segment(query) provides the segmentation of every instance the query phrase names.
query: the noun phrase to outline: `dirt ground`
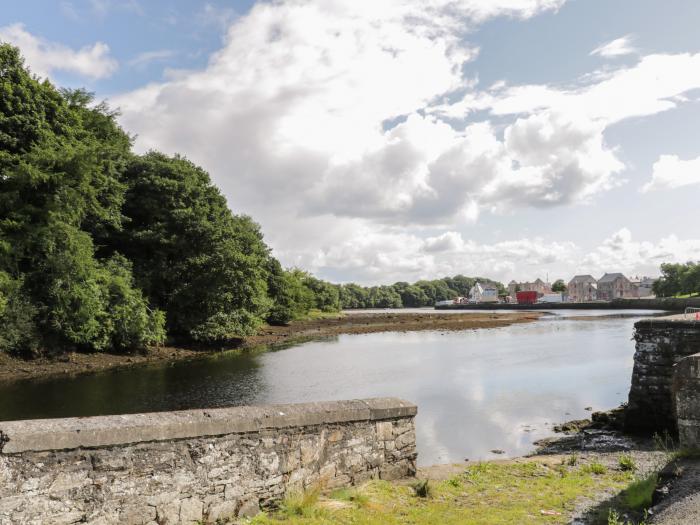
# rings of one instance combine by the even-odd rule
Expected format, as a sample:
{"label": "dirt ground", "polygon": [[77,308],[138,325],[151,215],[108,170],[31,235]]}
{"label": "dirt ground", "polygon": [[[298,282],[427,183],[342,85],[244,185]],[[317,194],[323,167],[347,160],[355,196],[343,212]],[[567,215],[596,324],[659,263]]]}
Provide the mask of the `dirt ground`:
{"label": "dirt ground", "polygon": [[265,326],[255,335],[225,347],[214,349],[199,349],[184,347],[166,346],[149,348],[147,352],[124,354],[98,353],[67,353],[52,357],[42,357],[29,360],[14,358],[0,352],[0,383],[14,380],[86,373],[120,367],[136,366],[147,363],[176,361],[199,358],[211,353],[236,349],[245,350],[267,345],[278,345],[344,334],[359,334],[392,331],[463,330],[500,327],[518,323],[535,321],[541,314],[537,312],[524,312],[500,314],[488,313],[404,313],[356,313],[330,318],[296,321],[286,326]]}

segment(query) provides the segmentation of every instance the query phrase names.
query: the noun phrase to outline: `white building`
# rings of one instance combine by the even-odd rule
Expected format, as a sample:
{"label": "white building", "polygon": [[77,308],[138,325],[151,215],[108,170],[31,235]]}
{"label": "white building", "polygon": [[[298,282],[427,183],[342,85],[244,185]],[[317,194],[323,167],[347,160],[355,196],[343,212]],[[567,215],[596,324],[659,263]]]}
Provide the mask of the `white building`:
{"label": "white building", "polygon": [[472,302],[481,303],[498,303],[498,290],[495,286],[488,284],[483,285],[477,281],[469,292],[469,298]]}

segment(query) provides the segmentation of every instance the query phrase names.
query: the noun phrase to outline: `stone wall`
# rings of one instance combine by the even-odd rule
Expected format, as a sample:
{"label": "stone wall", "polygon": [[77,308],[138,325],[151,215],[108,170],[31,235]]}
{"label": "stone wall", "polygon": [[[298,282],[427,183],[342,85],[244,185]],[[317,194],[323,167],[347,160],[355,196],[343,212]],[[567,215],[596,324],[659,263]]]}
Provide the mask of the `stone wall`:
{"label": "stone wall", "polygon": [[371,478],[393,479],[414,475],[416,455],[414,420],[417,407],[404,401],[389,398],[294,405],[277,405],[99,417],[0,422],[0,524],[138,524],[221,523],[236,516],[252,515],[280,500],[287,491],[313,487],[330,488],[359,483]]}
{"label": "stone wall", "polygon": [[700,352],[683,359],[676,365],[673,378],[672,390],[678,429],[679,441],[682,448],[700,448]]}
{"label": "stone wall", "polygon": [[636,323],[634,337],[636,344],[632,381],[628,403],[625,413],[625,430],[631,432],[661,432],[667,430],[675,434],[677,428],[672,391],[674,366],[683,359],[700,351],[700,322],[685,320],[680,315],[675,318],[662,318],[642,320]]}

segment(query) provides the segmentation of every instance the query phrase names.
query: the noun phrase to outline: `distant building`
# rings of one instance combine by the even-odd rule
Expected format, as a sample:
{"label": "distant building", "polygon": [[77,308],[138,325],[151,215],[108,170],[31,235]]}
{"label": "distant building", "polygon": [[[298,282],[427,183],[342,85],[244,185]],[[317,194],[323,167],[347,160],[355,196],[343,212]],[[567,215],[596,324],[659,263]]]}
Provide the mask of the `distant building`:
{"label": "distant building", "polygon": [[610,301],[614,299],[625,298],[636,298],[638,294],[637,290],[630,280],[621,273],[606,273],[598,282],[598,292],[597,290],[598,299],[603,300]]}
{"label": "distant building", "polygon": [[489,303],[498,302],[498,290],[496,286],[488,284],[483,284],[476,282],[469,292],[469,299],[474,302],[481,303]]}
{"label": "distant building", "polygon": [[538,278],[533,282],[526,282],[518,283],[513,280],[508,285],[508,292],[510,296],[515,297],[517,291],[532,291],[537,292],[539,296],[546,294],[551,293],[551,285]]}
{"label": "distant building", "polygon": [[569,302],[588,302],[598,300],[598,287],[596,279],[590,275],[577,275],[569,281],[567,288]]}
{"label": "distant building", "polygon": [[638,288],[638,297],[645,298],[654,297],[653,286],[659,279],[657,278],[643,277],[640,281]]}

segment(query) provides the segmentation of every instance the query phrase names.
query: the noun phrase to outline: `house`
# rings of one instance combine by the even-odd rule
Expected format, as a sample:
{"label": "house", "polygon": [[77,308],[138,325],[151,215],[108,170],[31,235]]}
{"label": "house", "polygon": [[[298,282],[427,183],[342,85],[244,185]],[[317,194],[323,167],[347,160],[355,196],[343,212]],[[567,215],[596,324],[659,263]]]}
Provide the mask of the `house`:
{"label": "house", "polygon": [[595,278],[587,274],[585,275],[576,275],[568,282],[567,290],[569,298],[569,302],[588,302],[598,300],[597,287],[597,282]]}
{"label": "house", "polygon": [[516,297],[516,292],[521,290],[520,288],[520,284],[515,281],[516,280],[510,280],[512,281],[508,283],[508,295],[512,297]]}
{"label": "house", "polygon": [[637,277],[631,280],[632,284],[636,289],[636,297],[643,298],[651,298],[655,297],[653,290],[653,285],[658,279],[647,277],[643,277],[641,278]]}
{"label": "house", "polygon": [[606,273],[598,282],[598,289],[597,294],[599,300],[612,301],[613,299],[626,298],[633,298],[637,297],[637,290],[630,280],[621,273]]}
{"label": "house", "polygon": [[526,282],[518,283],[513,280],[508,285],[508,293],[513,297],[515,296],[517,291],[532,291],[537,292],[539,296],[546,294],[551,293],[551,288],[550,284],[544,282],[539,278],[532,282]]}
{"label": "house", "polygon": [[498,289],[494,285],[488,284],[483,284],[476,282],[469,292],[469,297],[471,301],[479,303],[493,303],[498,302]]}

